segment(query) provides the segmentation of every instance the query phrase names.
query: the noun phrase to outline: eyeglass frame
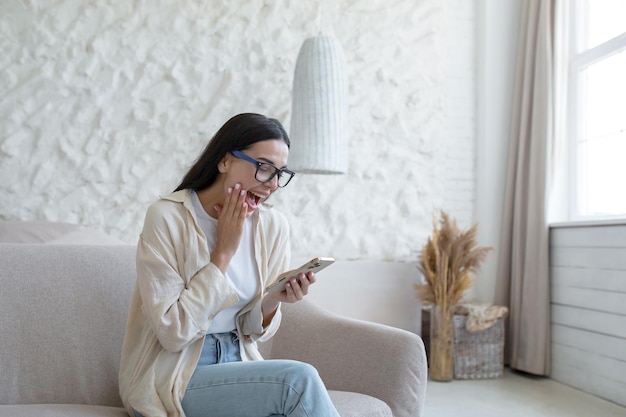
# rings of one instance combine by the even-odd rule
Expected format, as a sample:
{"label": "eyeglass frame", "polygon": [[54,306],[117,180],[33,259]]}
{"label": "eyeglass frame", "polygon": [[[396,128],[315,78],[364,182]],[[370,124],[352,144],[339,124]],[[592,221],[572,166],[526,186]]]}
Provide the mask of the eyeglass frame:
{"label": "eyeglass frame", "polygon": [[[256,165],[255,175],[255,179],[261,183],[267,183],[271,181],[278,175],[279,180],[283,173],[289,174],[290,176],[286,183],[281,186],[277,180],[277,185],[280,189],[286,187],[296,174],[295,172],[290,170],[286,168],[278,168],[274,165],[268,162],[262,162],[255,159],[249,156],[241,151],[236,150],[230,152],[233,156],[237,158],[251,163]],[[262,165],[267,165],[271,167],[275,170],[266,181],[262,181],[257,178],[258,172]]]}

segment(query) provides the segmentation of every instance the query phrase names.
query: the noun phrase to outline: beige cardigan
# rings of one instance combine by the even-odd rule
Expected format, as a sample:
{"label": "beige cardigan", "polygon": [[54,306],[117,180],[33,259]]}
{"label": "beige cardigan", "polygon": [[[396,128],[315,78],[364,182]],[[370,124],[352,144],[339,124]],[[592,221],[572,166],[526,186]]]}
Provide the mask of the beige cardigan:
{"label": "beige cardigan", "polygon": [[[211,261],[205,237],[197,223],[188,190],[182,190],[161,198],[149,207],[137,250],[137,279],[131,303],[122,349],[119,375],[120,395],[128,412],[134,409],[147,416],[185,416],[180,403],[200,355],[205,335],[214,316],[224,308],[236,302],[237,297],[228,280]],[[263,288],[288,268],[290,255],[289,242],[289,226],[284,216],[268,207],[259,207],[253,218],[254,250],[260,276],[259,290],[255,298],[241,310],[237,317],[237,328],[240,338],[242,360],[262,360],[255,342],[270,339],[281,324],[280,306],[268,327],[263,328],[260,312]]]}

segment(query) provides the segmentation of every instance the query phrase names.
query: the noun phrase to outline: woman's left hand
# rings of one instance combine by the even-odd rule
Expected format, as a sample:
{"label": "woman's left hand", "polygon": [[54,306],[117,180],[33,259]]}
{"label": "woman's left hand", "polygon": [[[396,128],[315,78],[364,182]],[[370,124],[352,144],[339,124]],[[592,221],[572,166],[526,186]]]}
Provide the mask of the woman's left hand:
{"label": "woman's left hand", "polygon": [[280,292],[273,292],[269,294],[264,298],[262,308],[264,318],[264,322],[263,326],[266,327],[273,316],[278,306],[281,302],[294,303],[303,299],[308,293],[310,285],[314,284],[316,281],[315,273],[309,271],[307,274],[301,273],[297,276],[291,277],[289,281],[286,285],[284,291]]}
{"label": "woman's left hand", "polygon": [[294,303],[303,299],[308,294],[310,285],[314,284],[316,281],[315,273],[309,271],[307,274],[301,273],[297,276],[291,277],[285,287],[285,291],[274,293],[270,294],[274,296],[281,302]]}

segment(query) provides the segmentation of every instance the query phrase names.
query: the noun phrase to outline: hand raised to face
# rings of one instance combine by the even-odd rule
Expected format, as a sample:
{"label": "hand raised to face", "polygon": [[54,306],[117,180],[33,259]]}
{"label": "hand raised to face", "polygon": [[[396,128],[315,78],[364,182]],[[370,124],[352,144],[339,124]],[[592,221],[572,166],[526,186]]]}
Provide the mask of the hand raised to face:
{"label": "hand raised to face", "polygon": [[248,206],[246,202],[246,191],[241,188],[241,184],[237,183],[233,188],[228,188],[227,195],[223,206],[217,205],[214,207],[217,212],[218,223],[217,232],[217,242],[215,248],[211,254],[211,261],[217,265],[224,273],[238,248],[243,234],[245,220],[247,216]]}

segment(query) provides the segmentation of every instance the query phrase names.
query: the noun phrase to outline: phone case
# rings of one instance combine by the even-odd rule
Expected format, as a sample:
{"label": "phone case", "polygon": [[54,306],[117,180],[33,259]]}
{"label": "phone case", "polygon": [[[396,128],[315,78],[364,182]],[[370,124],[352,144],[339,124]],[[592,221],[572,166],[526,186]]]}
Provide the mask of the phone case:
{"label": "phone case", "polygon": [[285,291],[285,285],[289,278],[297,275],[302,272],[306,274],[311,271],[316,273],[330,265],[336,261],[332,258],[324,257],[315,257],[298,268],[286,272],[280,275],[277,280],[266,288],[266,292]]}

